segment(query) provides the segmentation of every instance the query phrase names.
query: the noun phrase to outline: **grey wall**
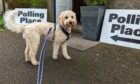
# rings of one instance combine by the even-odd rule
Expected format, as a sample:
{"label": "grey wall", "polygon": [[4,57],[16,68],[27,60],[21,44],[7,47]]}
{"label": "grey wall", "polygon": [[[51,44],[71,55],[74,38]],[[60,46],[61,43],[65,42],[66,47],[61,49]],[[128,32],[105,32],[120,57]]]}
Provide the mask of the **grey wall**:
{"label": "grey wall", "polygon": [[140,0],[107,0],[109,1],[108,4],[109,8],[115,8],[118,9],[116,8],[123,9],[140,9]]}

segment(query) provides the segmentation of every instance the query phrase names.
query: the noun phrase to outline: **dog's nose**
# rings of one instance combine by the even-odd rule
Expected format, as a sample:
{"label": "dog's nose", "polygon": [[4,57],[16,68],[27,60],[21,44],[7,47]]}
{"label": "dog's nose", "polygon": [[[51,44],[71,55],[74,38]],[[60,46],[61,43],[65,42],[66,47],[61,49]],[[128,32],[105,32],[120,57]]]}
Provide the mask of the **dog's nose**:
{"label": "dog's nose", "polygon": [[70,25],[73,25],[73,22],[69,22]]}

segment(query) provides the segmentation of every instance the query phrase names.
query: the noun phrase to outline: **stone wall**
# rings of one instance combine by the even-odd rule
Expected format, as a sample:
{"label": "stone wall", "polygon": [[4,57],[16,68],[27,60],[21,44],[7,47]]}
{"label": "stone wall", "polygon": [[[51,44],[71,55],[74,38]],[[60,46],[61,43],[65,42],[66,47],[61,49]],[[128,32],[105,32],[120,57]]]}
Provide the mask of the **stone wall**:
{"label": "stone wall", "polygon": [[3,9],[2,0],[0,0],[0,14],[2,14]]}
{"label": "stone wall", "polygon": [[113,8],[120,9],[140,9],[140,0],[108,0],[108,8],[112,8],[115,9]]}

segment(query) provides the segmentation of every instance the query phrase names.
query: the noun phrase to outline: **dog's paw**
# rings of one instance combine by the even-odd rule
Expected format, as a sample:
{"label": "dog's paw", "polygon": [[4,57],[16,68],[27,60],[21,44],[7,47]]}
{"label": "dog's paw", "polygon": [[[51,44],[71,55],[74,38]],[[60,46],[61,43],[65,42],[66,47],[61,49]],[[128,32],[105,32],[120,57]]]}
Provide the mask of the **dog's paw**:
{"label": "dog's paw", "polygon": [[71,56],[65,56],[63,57],[67,60],[71,60],[72,59]]}
{"label": "dog's paw", "polygon": [[29,58],[25,58],[25,61],[28,62],[31,60]]}
{"label": "dog's paw", "polygon": [[37,61],[32,61],[32,64],[36,66],[37,65],[40,63]]}
{"label": "dog's paw", "polygon": [[53,60],[57,60],[59,58],[57,56],[53,57],[55,56],[52,57]]}

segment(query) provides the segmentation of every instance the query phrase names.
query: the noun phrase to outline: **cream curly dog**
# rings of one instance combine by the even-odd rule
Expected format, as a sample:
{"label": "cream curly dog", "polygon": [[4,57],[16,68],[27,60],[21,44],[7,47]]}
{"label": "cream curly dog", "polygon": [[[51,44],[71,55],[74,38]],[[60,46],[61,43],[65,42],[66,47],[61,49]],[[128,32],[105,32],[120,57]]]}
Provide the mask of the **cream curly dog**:
{"label": "cream curly dog", "polygon": [[23,38],[24,38],[26,43],[25,54],[25,61],[32,61],[30,62],[34,65],[38,65],[38,61],[36,60],[36,56],[40,42],[40,40],[41,36],[45,36],[49,29],[50,28],[52,28],[51,34],[49,36],[49,40],[53,41],[53,53],[52,57],[53,59],[57,59],[59,58],[57,56],[60,45],[62,48],[62,52],[64,56],[64,58],[68,60],[72,58],[67,54],[67,40],[69,39],[69,35],[71,32],[72,27],[76,25],[77,24],[76,15],[75,13],[70,10],[62,11],[58,18],[58,24],[56,26],[56,30],[54,30],[54,23],[46,22],[40,22],[34,23],[27,25],[20,25],[15,23],[14,18],[15,18],[14,16],[18,13],[14,10],[10,10],[12,11],[7,11],[4,16],[5,24],[6,28],[13,32],[19,33],[23,33]]}

